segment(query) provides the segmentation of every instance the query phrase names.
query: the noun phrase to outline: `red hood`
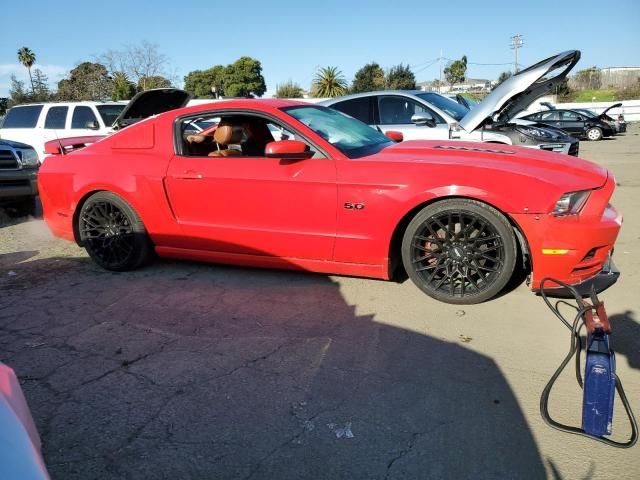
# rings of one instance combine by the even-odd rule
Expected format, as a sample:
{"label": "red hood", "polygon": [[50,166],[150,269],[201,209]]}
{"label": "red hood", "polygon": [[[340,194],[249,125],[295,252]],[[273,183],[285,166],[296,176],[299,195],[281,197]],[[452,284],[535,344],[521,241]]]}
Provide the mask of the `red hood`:
{"label": "red hood", "polygon": [[568,191],[591,189],[601,187],[606,182],[608,175],[607,169],[594,163],[576,157],[534,149],[507,145],[471,142],[431,141],[404,141],[391,146],[368,158],[375,161],[424,163],[472,168],[496,170],[496,174],[503,172],[529,177],[545,182],[562,186]]}

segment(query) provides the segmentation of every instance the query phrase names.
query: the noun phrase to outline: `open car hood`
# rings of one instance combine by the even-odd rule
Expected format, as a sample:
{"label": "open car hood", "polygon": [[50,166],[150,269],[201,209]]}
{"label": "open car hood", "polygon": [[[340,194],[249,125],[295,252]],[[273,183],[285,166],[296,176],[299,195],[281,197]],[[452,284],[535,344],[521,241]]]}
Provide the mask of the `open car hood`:
{"label": "open car hood", "polygon": [[115,120],[113,125],[114,129],[120,129],[144,119],[155,115],[186,106],[191,97],[190,94],[183,90],[171,88],[163,88],[144,91],[137,94],[132,98]]}
{"label": "open car hood", "polygon": [[600,117],[602,117],[606,115],[608,111],[614,108],[617,108],[622,106],[622,103],[616,103],[604,110],[600,115]]}
{"label": "open car hood", "polygon": [[580,50],[569,50],[545,59],[517,73],[510,77],[497,87],[460,121],[459,125],[468,132],[475,130],[488,118],[492,118],[495,122],[504,123],[508,121],[521,111],[527,108],[533,101],[549,92],[555,86],[565,79],[567,75],[580,59]]}

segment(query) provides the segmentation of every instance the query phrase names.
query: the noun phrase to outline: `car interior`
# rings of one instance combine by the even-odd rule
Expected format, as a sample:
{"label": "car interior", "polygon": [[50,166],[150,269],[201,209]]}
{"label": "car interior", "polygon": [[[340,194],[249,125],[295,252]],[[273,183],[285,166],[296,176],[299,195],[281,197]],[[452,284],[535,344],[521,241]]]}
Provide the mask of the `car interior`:
{"label": "car interior", "polygon": [[280,125],[258,116],[246,115],[230,115],[224,116],[191,118],[182,122],[181,127],[181,137],[183,141],[182,153],[187,156],[210,157],[264,157],[267,144],[278,141],[287,140],[301,140]]}

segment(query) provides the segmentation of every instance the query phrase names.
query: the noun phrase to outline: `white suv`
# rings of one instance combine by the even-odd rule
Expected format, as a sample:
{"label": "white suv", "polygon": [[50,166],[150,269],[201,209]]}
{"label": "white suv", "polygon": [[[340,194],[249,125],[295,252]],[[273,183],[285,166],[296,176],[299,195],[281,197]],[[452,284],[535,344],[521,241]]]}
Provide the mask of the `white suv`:
{"label": "white suv", "polygon": [[12,108],[8,111],[0,130],[0,138],[24,143],[32,146],[36,151],[41,163],[45,155],[44,148],[45,142],[52,140],[71,137],[99,135],[105,135],[111,132],[113,123],[128,102],[103,102],[85,101],[83,102],[44,103],[19,105]]}

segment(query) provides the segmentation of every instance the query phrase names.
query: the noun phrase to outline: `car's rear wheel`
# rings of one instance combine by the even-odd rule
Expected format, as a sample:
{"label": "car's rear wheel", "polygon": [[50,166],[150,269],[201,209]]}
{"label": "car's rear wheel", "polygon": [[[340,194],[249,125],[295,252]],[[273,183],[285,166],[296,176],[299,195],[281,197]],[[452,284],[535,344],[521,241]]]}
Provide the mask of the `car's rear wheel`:
{"label": "car's rear wheel", "polygon": [[419,288],[433,298],[447,303],[460,304],[476,304],[492,298],[504,288],[513,274],[517,253],[516,240],[511,226],[508,221],[498,210],[484,203],[467,199],[447,199],[428,205],[415,216],[406,229],[402,244],[402,259],[407,274]]}
{"label": "car's rear wheel", "polygon": [[135,211],[129,204],[116,194],[104,191],[95,193],[85,201],[78,216],[78,231],[81,242],[93,260],[99,265],[107,270],[124,271],[138,268],[151,258],[153,251],[153,247],[141,219]]}
{"label": "car's rear wheel", "polygon": [[591,141],[598,141],[602,139],[603,135],[603,134],[602,130],[598,127],[591,127],[586,133],[587,138]]}

